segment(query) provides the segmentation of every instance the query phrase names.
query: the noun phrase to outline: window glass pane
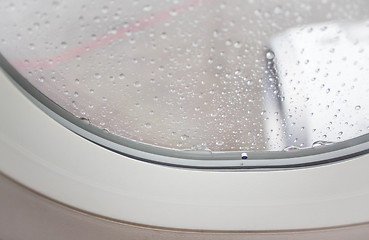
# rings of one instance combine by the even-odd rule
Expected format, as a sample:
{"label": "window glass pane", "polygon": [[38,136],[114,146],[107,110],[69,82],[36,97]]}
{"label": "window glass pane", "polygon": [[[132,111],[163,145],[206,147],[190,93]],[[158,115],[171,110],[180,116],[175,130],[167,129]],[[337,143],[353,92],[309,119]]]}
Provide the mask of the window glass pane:
{"label": "window glass pane", "polygon": [[70,112],[113,134],[137,141],[158,146],[181,150],[248,151],[281,150],[291,146],[306,147],[351,139],[369,132],[369,2],[364,0],[343,0],[263,1],[249,0],[221,1],[217,0],[133,1],[44,1],[40,0],[24,1],[14,1],[2,0],[0,4],[0,51],[17,70],[45,95]]}

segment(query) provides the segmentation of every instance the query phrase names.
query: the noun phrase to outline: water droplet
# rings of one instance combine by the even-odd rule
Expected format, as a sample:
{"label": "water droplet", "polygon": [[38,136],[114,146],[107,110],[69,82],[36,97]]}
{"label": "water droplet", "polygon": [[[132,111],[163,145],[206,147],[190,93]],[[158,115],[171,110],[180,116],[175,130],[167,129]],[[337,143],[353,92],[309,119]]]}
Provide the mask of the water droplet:
{"label": "water droplet", "polygon": [[119,76],[119,79],[123,80],[125,77],[125,76],[122,72]]}
{"label": "water droplet", "polygon": [[269,50],[266,54],[266,58],[269,60],[273,60],[275,56],[274,52],[270,51]]}
{"label": "water droplet", "polygon": [[151,5],[146,5],[143,7],[143,11],[147,11],[145,12],[151,11],[152,7]]}
{"label": "water droplet", "polygon": [[224,141],[222,141],[218,140],[217,142],[216,140],[216,145],[221,146],[224,144]]}
{"label": "water droplet", "polygon": [[238,41],[237,40],[234,44],[235,49],[236,48],[239,48],[243,45]]}
{"label": "water droplet", "polygon": [[300,147],[296,146],[290,146],[286,147],[282,150],[287,152],[292,151],[297,151],[301,149]]}
{"label": "water droplet", "polygon": [[90,120],[87,118],[83,117],[79,118],[84,122],[88,124],[91,124]]}
{"label": "water droplet", "polygon": [[181,140],[185,141],[190,137],[188,135],[184,134],[182,135],[181,136]]}
{"label": "water droplet", "polygon": [[330,145],[334,143],[335,142],[330,141],[320,140],[313,142],[312,146],[313,148],[323,146]]}
{"label": "water droplet", "polygon": [[101,11],[102,11],[103,14],[106,14],[108,11],[108,7],[106,6],[104,6]]}
{"label": "water droplet", "polygon": [[148,122],[143,125],[147,128],[151,128],[151,124]]}
{"label": "water droplet", "polygon": [[356,107],[355,105],[355,110],[360,110],[361,108],[360,104],[359,106],[358,104]]}
{"label": "water droplet", "polygon": [[248,157],[247,153],[242,153],[241,156],[242,159],[247,159]]}
{"label": "water droplet", "polygon": [[141,87],[141,82],[140,81],[136,81],[134,84],[134,87],[138,88]]}
{"label": "water droplet", "polygon": [[169,12],[171,16],[177,16],[178,12],[177,13],[176,9],[174,9]]}
{"label": "water droplet", "polygon": [[167,36],[166,32],[161,32],[163,33],[159,36],[163,39],[166,39],[167,37]]}
{"label": "water droplet", "polygon": [[279,14],[283,11],[282,10],[280,6],[277,6],[275,7],[273,12],[275,13],[273,14]]}
{"label": "water droplet", "polygon": [[100,79],[101,78],[101,74],[99,73],[95,73],[94,76],[96,79]]}
{"label": "water droplet", "polygon": [[94,22],[96,23],[100,23],[101,20],[100,19],[98,16],[95,16],[93,19]]}

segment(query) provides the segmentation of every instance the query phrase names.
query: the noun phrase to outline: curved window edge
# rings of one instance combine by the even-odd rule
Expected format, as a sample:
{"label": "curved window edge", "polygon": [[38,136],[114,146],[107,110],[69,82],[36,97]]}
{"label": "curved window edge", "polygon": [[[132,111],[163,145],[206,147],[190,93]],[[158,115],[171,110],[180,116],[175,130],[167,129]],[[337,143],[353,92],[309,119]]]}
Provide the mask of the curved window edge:
{"label": "curved window edge", "polygon": [[365,134],[348,140],[328,145],[291,151],[266,151],[262,152],[252,151],[248,152],[242,151],[218,152],[210,151],[198,151],[176,150],[152,145],[131,140],[110,133],[88,123],[79,118],[58,105],[42,93],[35,87],[12,66],[0,52],[0,66],[12,82],[30,101],[56,121],[74,133],[102,147],[131,158],[146,162],[176,167],[199,169],[222,169],[226,170],[258,169],[289,169],[307,167],[337,162],[349,159],[369,153],[369,134]]}

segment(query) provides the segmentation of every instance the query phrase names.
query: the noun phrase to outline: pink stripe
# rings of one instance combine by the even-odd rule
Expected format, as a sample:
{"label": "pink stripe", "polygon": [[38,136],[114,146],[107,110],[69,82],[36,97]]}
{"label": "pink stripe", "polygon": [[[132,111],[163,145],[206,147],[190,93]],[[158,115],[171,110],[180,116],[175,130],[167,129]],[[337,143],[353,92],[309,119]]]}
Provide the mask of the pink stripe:
{"label": "pink stripe", "polygon": [[179,14],[183,13],[187,11],[192,7],[198,7],[203,5],[213,0],[189,0],[183,4],[173,8],[163,11],[157,13],[151,16],[147,17],[143,19],[138,22],[131,23],[128,27],[118,29],[115,34],[106,34],[101,36],[96,39],[73,48],[59,55],[48,58],[27,60],[17,60],[11,63],[17,68],[32,68],[43,67],[43,68],[56,66],[66,62],[71,59],[90,51],[100,48],[117,39],[125,37],[127,32],[131,32],[133,33],[155,24],[162,21],[169,19],[171,17],[170,12],[175,10]]}

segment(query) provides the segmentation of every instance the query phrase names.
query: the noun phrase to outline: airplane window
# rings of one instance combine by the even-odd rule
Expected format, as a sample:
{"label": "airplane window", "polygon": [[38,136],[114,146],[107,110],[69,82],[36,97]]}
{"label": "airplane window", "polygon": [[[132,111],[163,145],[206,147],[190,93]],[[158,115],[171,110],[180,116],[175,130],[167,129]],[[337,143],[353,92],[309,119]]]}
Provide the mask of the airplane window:
{"label": "airplane window", "polygon": [[275,151],[292,151],[345,141],[369,133],[369,2],[362,0],[337,0],[269,1],[239,0],[235,1],[205,0],[127,1],[123,4],[119,1],[88,1],[84,0],[66,1],[5,1],[0,2],[1,21],[0,52],[15,69],[43,94],[76,117],[111,134],[137,142],[175,150],[212,151],[246,151],[250,152]]}

